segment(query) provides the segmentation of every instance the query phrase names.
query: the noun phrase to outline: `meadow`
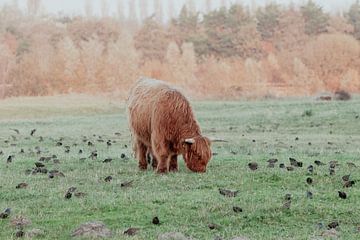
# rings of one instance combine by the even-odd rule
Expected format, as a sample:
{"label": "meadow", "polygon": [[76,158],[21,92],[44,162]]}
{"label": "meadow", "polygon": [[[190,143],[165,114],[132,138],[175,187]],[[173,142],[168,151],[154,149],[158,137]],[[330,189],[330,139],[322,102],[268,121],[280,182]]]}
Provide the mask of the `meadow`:
{"label": "meadow", "polygon": [[[179,157],[179,172],[159,175],[150,170],[143,172],[138,170],[137,163],[132,153],[124,102],[95,97],[81,96],[60,96],[58,97],[16,98],[0,101],[0,204],[0,211],[11,207],[9,218],[0,219],[0,239],[16,239],[15,233],[20,229],[10,222],[16,217],[22,216],[32,222],[22,228],[25,233],[34,229],[40,229],[42,234],[33,239],[72,239],[71,234],[80,224],[91,221],[102,221],[114,233],[110,239],[157,239],[160,234],[168,232],[180,232],[192,239],[231,239],[238,237],[253,239],[325,239],[333,237],[340,239],[360,239],[360,183],[355,180],[360,180],[360,98],[356,97],[349,101],[317,101],[313,98],[247,101],[193,101],[195,113],[205,135],[226,139],[228,142],[214,143],[212,147],[214,154],[205,174],[195,174],[186,169],[183,160]],[[57,170],[62,173],[49,178],[49,173],[33,172],[36,162],[44,164],[47,170]],[[303,163],[303,167],[280,168],[279,164],[284,163],[286,167],[290,166],[289,157]],[[228,197],[219,193],[219,188],[238,191],[236,197]],[[342,177],[349,174],[355,185],[344,189]],[[284,196],[291,193],[291,203],[290,208],[284,207]],[[76,192],[68,199],[64,198],[69,187],[76,187]],[[134,236],[123,235],[128,228],[139,228]],[[329,166],[330,161],[336,161],[335,174],[330,175]],[[268,168],[268,159],[279,159],[274,168]],[[328,226],[332,221],[340,224],[335,230],[329,231]],[[259,168],[254,171],[247,166],[251,162],[256,162]],[[346,199],[339,198],[338,191],[344,191],[347,195]],[[153,217],[158,217],[160,224],[152,224]],[[19,183],[26,183],[27,187],[15,188]],[[314,171],[309,174],[308,165],[313,165]],[[320,161],[326,165],[316,166],[315,160]],[[126,187],[120,186],[127,181],[133,181]],[[112,181],[104,181],[107,176],[112,176]],[[314,181],[310,184],[306,182],[309,176]],[[307,191],[313,192],[312,199],[307,195]],[[234,206],[243,209],[235,213]],[[7,158],[13,155],[10,163]],[[97,149],[97,158],[93,153]]]}

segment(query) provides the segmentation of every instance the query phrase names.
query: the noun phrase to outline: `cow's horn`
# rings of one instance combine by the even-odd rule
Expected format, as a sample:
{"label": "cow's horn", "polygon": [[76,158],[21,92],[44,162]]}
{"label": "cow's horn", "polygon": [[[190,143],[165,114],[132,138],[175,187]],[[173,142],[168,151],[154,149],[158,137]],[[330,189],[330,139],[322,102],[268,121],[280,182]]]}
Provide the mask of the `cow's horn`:
{"label": "cow's horn", "polygon": [[212,142],[228,142],[228,141],[223,139],[211,137],[209,137],[209,140]]}
{"label": "cow's horn", "polygon": [[184,142],[190,144],[191,144],[195,143],[195,139],[191,138],[188,138],[187,140],[186,138]]}

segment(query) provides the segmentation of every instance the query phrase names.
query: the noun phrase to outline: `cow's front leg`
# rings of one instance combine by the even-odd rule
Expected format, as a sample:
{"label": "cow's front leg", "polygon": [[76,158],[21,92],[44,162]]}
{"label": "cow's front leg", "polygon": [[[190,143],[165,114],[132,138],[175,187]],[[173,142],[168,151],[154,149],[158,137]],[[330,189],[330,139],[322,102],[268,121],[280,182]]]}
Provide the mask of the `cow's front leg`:
{"label": "cow's front leg", "polygon": [[169,155],[161,155],[156,159],[160,159],[158,160],[157,169],[157,173],[167,173],[169,168],[169,157],[170,159]]}
{"label": "cow's front leg", "polygon": [[175,172],[178,171],[177,155],[172,155],[174,156],[171,156],[170,162],[169,171]]}

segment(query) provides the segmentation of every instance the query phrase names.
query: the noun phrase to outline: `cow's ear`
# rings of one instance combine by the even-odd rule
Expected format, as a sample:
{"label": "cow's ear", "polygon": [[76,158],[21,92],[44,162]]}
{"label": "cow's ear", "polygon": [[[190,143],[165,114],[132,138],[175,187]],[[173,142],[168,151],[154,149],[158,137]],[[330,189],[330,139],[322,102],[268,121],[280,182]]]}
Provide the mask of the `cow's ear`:
{"label": "cow's ear", "polygon": [[185,138],[184,143],[189,144],[190,144],[190,145],[195,143],[195,139],[193,138],[189,138],[187,139],[186,140]]}

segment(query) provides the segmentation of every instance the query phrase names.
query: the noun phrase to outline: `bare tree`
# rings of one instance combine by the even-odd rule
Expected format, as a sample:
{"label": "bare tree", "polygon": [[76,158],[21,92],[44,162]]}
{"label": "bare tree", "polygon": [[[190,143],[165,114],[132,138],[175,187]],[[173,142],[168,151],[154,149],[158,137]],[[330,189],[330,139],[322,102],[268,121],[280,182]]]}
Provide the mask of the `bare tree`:
{"label": "bare tree", "polygon": [[161,0],[154,0],[154,7],[156,16],[156,20],[160,23],[162,23],[163,19],[163,10],[161,2]]}
{"label": "bare tree", "polygon": [[35,16],[39,13],[41,4],[41,0],[27,0],[27,6],[28,14],[31,15]]}
{"label": "bare tree", "polygon": [[92,0],[86,0],[85,3],[85,13],[86,17],[92,17],[93,15],[93,9]]}
{"label": "bare tree", "polygon": [[169,19],[171,19],[177,16],[174,15],[176,15],[175,10],[174,1],[168,1],[168,13]]}
{"label": "bare tree", "polygon": [[146,18],[147,16],[148,18],[148,0],[141,0],[139,1],[140,7],[139,5],[140,11],[140,19],[142,20]]}
{"label": "bare tree", "polygon": [[101,13],[103,18],[108,17],[109,15],[109,6],[107,0],[102,0],[101,3]]}
{"label": "bare tree", "polygon": [[208,13],[212,10],[212,0],[206,0],[205,10],[207,14]]}
{"label": "bare tree", "polygon": [[136,8],[136,2],[135,0],[131,0],[130,2],[129,0],[129,15],[128,19],[133,22],[137,22],[138,17],[137,19]]}
{"label": "bare tree", "polygon": [[196,13],[196,6],[194,0],[188,0],[187,3],[187,5],[189,12],[193,14]]}
{"label": "bare tree", "polygon": [[123,0],[118,0],[117,3],[117,15],[120,21],[123,21],[125,19],[124,15],[124,11],[123,11],[124,9]]}

